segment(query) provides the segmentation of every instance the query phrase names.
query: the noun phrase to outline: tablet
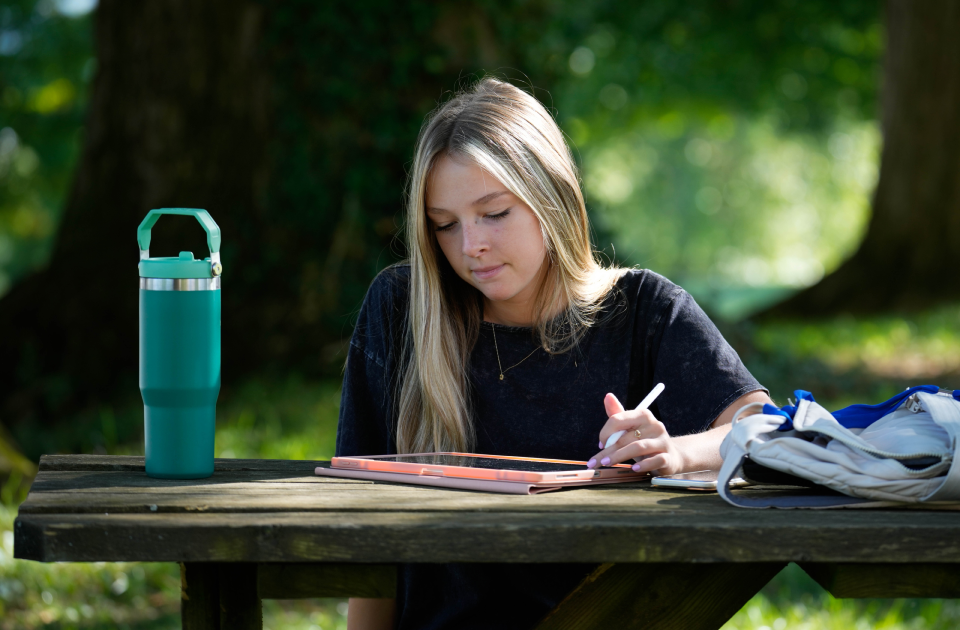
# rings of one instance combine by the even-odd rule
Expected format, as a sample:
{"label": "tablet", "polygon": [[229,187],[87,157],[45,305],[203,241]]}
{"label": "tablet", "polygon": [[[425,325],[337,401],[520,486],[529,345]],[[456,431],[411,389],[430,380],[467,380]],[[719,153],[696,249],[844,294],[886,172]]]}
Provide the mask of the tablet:
{"label": "tablet", "polygon": [[337,469],[365,470],[440,477],[452,477],[537,483],[583,481],[618,478],[644,479],[648,473],[635,473],[629,465],[623,464],[595,469],[587,469],[586,462],[580,461],[447,452],[393,455],[336,457],[331,460],[331,467]]}

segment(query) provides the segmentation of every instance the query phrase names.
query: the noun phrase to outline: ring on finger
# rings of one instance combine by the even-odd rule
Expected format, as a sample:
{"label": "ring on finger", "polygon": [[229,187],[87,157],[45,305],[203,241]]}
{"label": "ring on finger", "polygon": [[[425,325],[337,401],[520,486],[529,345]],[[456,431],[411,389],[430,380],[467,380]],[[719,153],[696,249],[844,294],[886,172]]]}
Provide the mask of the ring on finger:
{"label": "ring on finger", "polygon": [[635,438],[639,440],[642,436],[641,430],[642,429],[638,428],[634,431]]}

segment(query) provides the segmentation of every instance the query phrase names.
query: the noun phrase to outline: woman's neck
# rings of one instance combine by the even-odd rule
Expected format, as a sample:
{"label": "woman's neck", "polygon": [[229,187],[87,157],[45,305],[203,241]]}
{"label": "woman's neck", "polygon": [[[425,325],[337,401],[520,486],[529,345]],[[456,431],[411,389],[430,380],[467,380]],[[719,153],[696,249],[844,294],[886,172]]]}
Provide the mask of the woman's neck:
{"label": "woman's neck", "polygon": [[[539,321],[541,313],[537,311],[535,302],[528,302],[515,304],[508,301],[494,301],[483,298],[483,320],[493,324],[516,327],[532,327]],[[549,319],[558,316],[566,307],[565,301],[560,298],[557,304],[546,313],[546,318]]]}
{"label": "woman's neck", "polygon": [[512,305],[494,302],[484,298],[483,320],[490,323],[507,326],[520,327],[532,327],[536,319],[534,315],[529,307],[515,307],[511,308]]}

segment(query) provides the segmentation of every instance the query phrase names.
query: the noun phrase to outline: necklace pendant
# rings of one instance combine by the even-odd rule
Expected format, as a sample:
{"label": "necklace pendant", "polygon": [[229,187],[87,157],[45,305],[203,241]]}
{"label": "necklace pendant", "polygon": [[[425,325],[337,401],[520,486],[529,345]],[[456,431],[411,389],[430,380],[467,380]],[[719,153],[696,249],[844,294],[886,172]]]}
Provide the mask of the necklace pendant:
{"label": "necklace pendant", "polygon": [[499,377],[499,380],[502,381],[504,380],[504,375],[501,373]]}

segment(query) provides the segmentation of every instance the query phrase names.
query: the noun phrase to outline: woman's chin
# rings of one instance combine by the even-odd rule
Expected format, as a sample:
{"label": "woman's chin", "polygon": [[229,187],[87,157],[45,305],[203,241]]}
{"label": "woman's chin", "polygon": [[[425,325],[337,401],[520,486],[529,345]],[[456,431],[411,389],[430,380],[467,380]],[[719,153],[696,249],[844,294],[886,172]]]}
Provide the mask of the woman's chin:
{"label": "woman's chin", "polygon": [[518,292],[506,289],[496,290],[484,290],[480,289],[486,301],[494,303],[506,303],[516,296]]}

